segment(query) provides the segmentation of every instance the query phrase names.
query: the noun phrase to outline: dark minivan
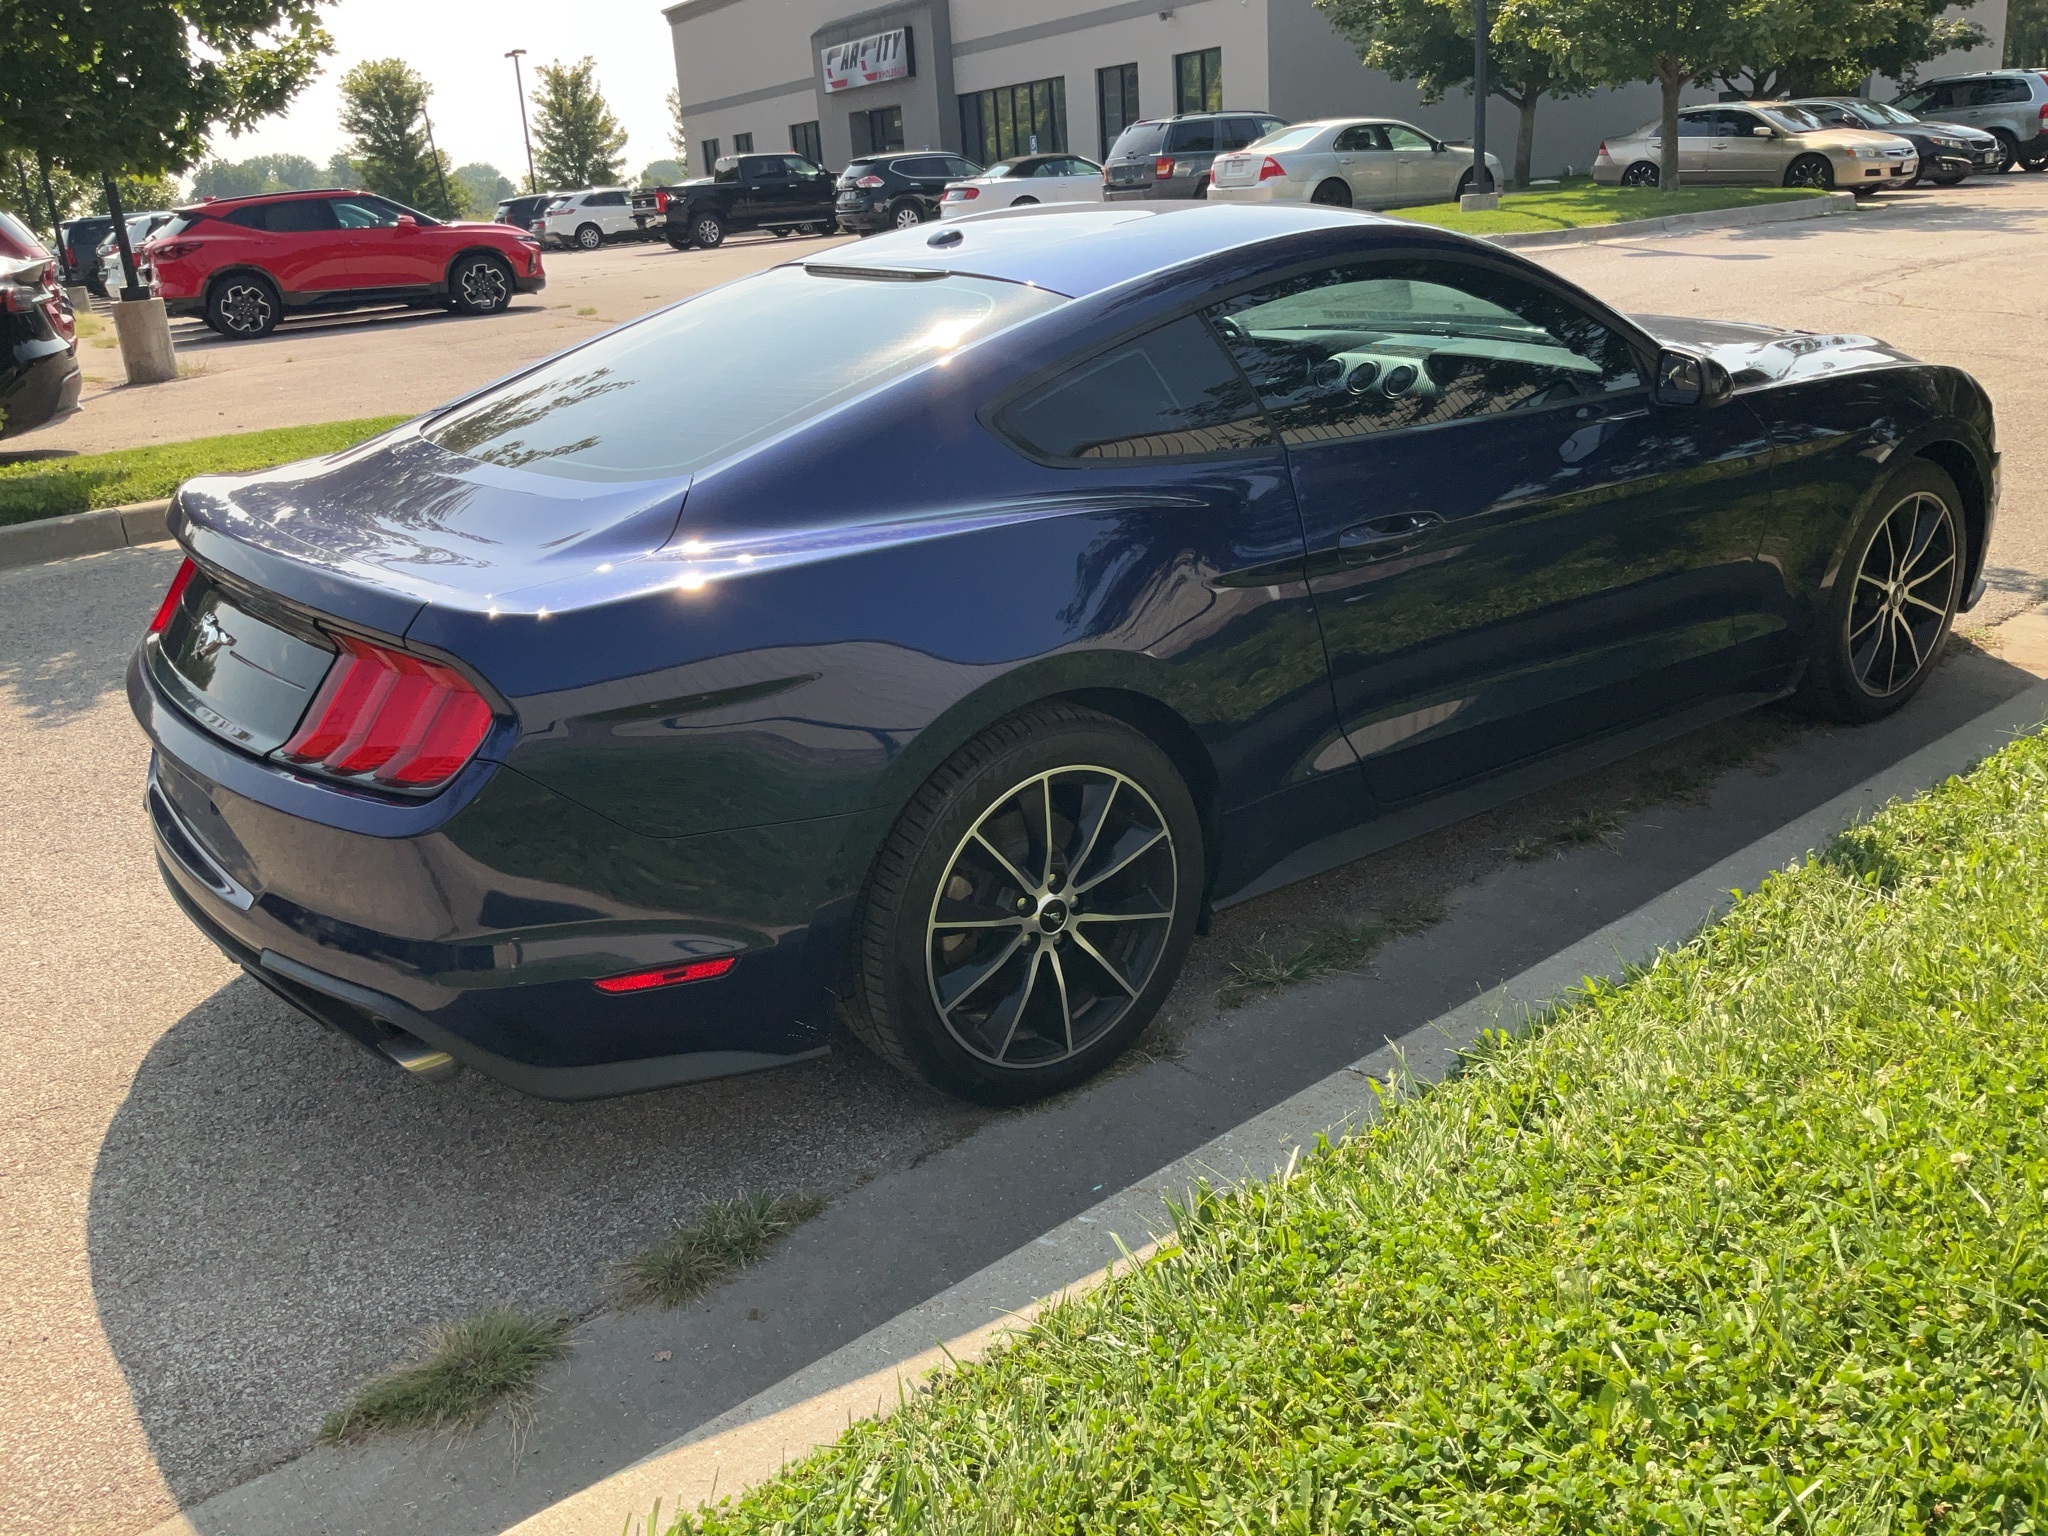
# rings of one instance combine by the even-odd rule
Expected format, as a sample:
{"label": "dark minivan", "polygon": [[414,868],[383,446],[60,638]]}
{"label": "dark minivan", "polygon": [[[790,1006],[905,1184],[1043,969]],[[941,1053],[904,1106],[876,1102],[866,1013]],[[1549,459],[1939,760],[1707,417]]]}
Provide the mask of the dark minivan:
{"label": "dark minivan", "polygon": [[1216,155],[1241,149],[1287,125],[1284,120],[1265,112],[1226,111],[1188,114],[1134,123],[1117,138],[1105,165],[1105,200],[1206,198],[1210,180],[1210,167]]}
{"label": "dark minivan", "polygon": [[859,157],[849,163],[836,182],[835,213],[841,230],[866,234],[889,228],[906,228],[939,217],[939,204],[948,183],[982,175],[982,168],[957,154],[929,151],[897,152]]}

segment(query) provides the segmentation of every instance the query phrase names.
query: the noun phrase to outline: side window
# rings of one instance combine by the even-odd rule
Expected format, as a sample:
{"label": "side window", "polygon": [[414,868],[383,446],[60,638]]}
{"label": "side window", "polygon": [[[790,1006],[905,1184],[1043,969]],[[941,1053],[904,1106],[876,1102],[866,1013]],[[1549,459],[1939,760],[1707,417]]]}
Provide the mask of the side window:
{"label": "side window", "polygon": [[1262,135],[1256,120],[1245,118],[1229,118],[1222,121],[1218,148],[1228,151],[1244,148]]}
{"label": "side window", "polygon": [[1279,131],[1288,125],[1280,120],[1271,118],[1258,119],[1259,136],[1264,137]]}
{"label": "side window", "polygon": [[793,177],[810,177],[818,175],[818,168],[800,156],[792,155],[782,157],[781,162],[786,171]]}
{"label": "side window", "polygon": [[398,213],[397,208],[376,198],[333,199],[329,205],[340,226],[346,229],[356,229],[395,226]]}
{"label": "side window", "polygon": [[955,179],[966,179],[980,176],[983,172],[980,167],[966,160],[955,157],[948,160],[946,174]]}
{"label": "side window", "polygon": [[921,157],[908,161],[899,163],[897,169],[906,176],[925,179],[943,178],[949,174],[945,160],[939,157]]}
{"label": "side window", "polygon": [[1379,129],[1371,125],[1354,125],[1342,130],[1337,136],[1332,146],[1333,152],[1344,153],[1373,152],[1383,150],[1385,146],[1381,139]]}
{"label": "side window", "polygon": [[1205,120],[1175,123],[1170,126],[1165,145],[1165,152],[1169,154],[1209,152],[1215,149],[1215,121]]}
{"label": "side window", "polygon": [[244,228],[256,230],[267,230],[269,226],[270,205],[252,205],[232,210],[225,216],[223,221]]}
{"label": "side window", "polygon": [[1754,136],[1754,130],[1767,126],[1762,119],[1751,113],[1733,110],[1724,110],[1720,115],[1721,120],[1720,133],[1725,136],[1741,138]]}
{"label": "side window", "polygon": [[2022,103],[2031,100],[2027,82],[2016,79],[1992,79],[1979,82],[1971,88],[1969,99],[1969,105],[1992,105]]}
{"label": "side window", "polygon": [[1273,442],[1271,429],[1236,369],[1202,320],[1189,316],[1086,360],[1002,409],[996,424],[1001,431],[1040,457],[1073,460],[1128,460],[1197,457],[1230,452]]}
{"label": "side window", "polygon": [[1385,129],[1386,138],[1394,151],[1433,152],[1435,143],[1417,130],[1400,124],[1388,124]]}
{"label": "side window", "polygon": [[1898,99],[1895,105],[1908,112],[1920,112],[1949,108],[1952,104],[1948,87],[1942,86],[1929,86],[1908,93]]}
{"label": "side window", "polygon": [[1595,397],[1641,387],[1633,351],[1622,337],[1559,296],[1516,276],[1461,262],[1421,260],[1355,264],[1313,272],[1228,301],[1209,313],[1288,442],[1301,444],[1428,426]]}
{"label": "side window", "polygon": [[270,205],[268,227],[275,233],[307,233],[328,231],[337,227],[329,202],[323,199],[292,200]]}
{"label": "side window", "polygon": [[1708,113],[1680,114],[1678,121],[1678,135],[1681,140],[1712,138],[1717,132],[1716,114]]}

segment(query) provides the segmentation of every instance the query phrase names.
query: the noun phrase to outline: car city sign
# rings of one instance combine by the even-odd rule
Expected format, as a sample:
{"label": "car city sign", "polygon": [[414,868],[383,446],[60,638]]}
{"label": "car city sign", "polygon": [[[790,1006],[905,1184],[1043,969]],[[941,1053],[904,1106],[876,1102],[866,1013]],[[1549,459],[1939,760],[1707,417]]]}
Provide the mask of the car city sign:
{"label": "car city sign", "polygon": [[907,77],[911,71],[908,29],[896,29],[831,46],[822,50],[825,92],[829,94],[848,89]]}

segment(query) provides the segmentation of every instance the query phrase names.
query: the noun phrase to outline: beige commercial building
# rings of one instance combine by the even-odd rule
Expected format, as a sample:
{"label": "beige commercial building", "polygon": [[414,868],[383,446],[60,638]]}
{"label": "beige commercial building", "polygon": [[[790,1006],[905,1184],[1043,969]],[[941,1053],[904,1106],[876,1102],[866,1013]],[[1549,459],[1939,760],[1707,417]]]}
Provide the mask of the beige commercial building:
{"label": "beige commercial building", "polygon": [[[1129,121],[1215,107],[1269,111],[1293,121],[1334,114],[1384,115],[1409,121],[1444,139],[1470,139],[1472,100],[1464,91],[1426,108],[1412,87],[1360,66],[1355,52],[1309,0],[911,0],[871,7],[854,0],[683,0],[667,7],[694,174],[725,154],[795,150],[835,169],[857,154],[899,148],[953,149],[984,164],[1016,153],[1064,148],[1099,160]],[[1657,92],[1641,85],[1541,104],[1531,169],[1539,177],[1588,168],[1601,136],[1625,132],[1656,116]],[[1994,33],[1992,46],[1939,62],[1942,69],[1996,67],[2005,0],[1982,0],[1965,14]],[[1518,120],[1512,108],[1496,99],[1488,117],[1489,149],[1511,166]]]}

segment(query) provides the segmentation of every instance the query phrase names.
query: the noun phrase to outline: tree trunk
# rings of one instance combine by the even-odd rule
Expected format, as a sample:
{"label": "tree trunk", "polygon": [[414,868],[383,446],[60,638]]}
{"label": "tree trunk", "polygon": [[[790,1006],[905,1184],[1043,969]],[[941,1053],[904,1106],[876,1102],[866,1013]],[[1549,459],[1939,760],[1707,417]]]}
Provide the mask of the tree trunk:
{"label": "tree trunk", "polygon": [[1518,108],[1519,120],[1513,174],[1513,185],[1519,190],[1527,190],[1531,183],[1533,148],[1537,106],[1542,94],[1533,88],[1525,90],[1519,100],[1511,99]]}
{"label": "tree trunk", "polygon": [[1662,94],[1659,165],[1659,188],[1665,191],[1676,191],[1682,182],[1679,164],[1678,113],[1685,74],[1676,59],[1665,57],[1657,60],[1656,71]]}
{"label": "tree trunk", "polygon": [[55,245],[52,247],[61,255],[62,231],[59,210],[55,200],[49,173],[48,156],[38,153],[38,166],[41,189],[48,208]]}
{"label": "tree trunk", "polygon": [[113,231],[120,260],[124,286],[119,298],[125,299],[139,287],[133,254],[126,227],[127,219],[113,176],[103,177],[103,189],[113,223]]}

